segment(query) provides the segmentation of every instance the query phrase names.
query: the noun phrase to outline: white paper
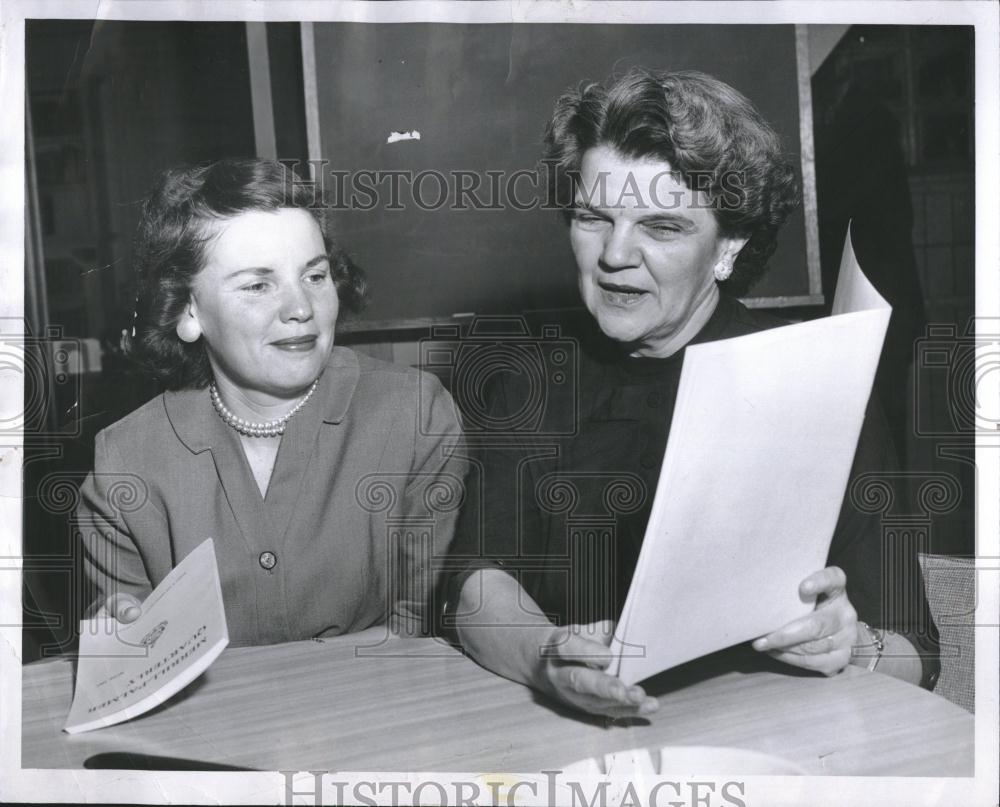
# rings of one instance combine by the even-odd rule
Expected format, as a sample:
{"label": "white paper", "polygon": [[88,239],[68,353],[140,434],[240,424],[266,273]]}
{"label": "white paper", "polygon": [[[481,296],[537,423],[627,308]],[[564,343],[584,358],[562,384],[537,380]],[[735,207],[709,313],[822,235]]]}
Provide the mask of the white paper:
{"label": "white paper", "polygon": [[103,613],[92,619],[82,622],[74,699],[64,730],[70,733],[84,732],[131,719],[157,706],[189,684],[217,658],[229,641],[213,541],[208,538],[179,563],[144,601],[140,618],[126,625]]}
{"label": "white paper", "polygon": [[612,668],[627,685],[702,655],[763,635],[812,610],[815,601],[799,599],[798,586],[806,576],[824,567],[846,487],[891,310],[861,272],[847,236],[835,303],[836,316],[687,348],[665,458],[636,571],[612,644],[616,658]]}

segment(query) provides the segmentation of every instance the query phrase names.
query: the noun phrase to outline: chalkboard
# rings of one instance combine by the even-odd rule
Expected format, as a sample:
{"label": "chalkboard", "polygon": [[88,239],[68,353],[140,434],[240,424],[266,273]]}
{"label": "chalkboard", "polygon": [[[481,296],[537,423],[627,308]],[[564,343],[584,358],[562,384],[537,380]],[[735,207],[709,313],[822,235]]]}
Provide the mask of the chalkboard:
{"label": "chalkboard", "polygon": [[[382,24],[316,23],[303,48],[315,62],[315,90],[307,102],[315,119],[309,153],[328,162],[318,169],[327,199],[343,210],[334,215],[340,240],[369,276],[372,300],[363,320],[371,327],[390,327],[463,313],[513,313],[578,305],[574,263],[561,215],[545,209],[514,210],[509,203],[530,200],[532,179],[526,174],[509,186],[515,172],[533,170],[540,156],[542,132],[558,94],[586,79],[599,80],[637,64],[656,69],[696,69],[711,73],[745,93],[779,132],[791,154],[811,156],[811,143],[800,140],[801,76],[795,25]],[[768,274],[750,293],[778,305],[818,301],[818,266],[810,266],[808,217],[801,208],[786,224]],[[475,200],[505,209],[476,209],[472,196],[459,197],[457,187],[475,183]],[[389,172],[404,172],[394,194]],[[804,175],[811,179],[811,164],[806,160]],[[405,138],[387,142],[395,131]]]}

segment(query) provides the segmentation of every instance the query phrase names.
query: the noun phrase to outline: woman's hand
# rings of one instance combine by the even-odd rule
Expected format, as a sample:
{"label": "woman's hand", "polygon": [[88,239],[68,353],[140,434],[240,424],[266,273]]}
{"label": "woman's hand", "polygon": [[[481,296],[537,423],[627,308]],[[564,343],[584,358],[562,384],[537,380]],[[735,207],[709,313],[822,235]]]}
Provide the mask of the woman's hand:
{"label": "woman's hand", "polygon": [[141,614],[141,603],[135,596],[125,593],[118,593],[109,596],[105,601],[102,610],[123,624],[128,624],[137,620]]}
{"label": "woman's hand", "polygon": [[509,679],[529,686],[576,709],[615,718],[651,714],[659,707],[657,699],[647,696],[640,686],[626,687],[620,679],[605,672],[613,657],[608,647],[614,626],[610,621],[556,628],[514,577],[500,569],[482,569],[469,576],[461,590],[456,611],[456,629],[463,647],[481,665]]}
{"label": "woman's hand", "polygon": [[555,629],[546,644],[542,646],[539,673],[539,689],[573,707],[587,712],[616,718],[647,715],[657,711],[659,704],[655,698],[647,696],[642,688],[636,685],[626,686],[620,679],[605,672],[613,657],[608,647],[613,630],[613,623],[606,621],[583,625],[572,625]]}
{"label": "woman's hand", "polygon": [[839,567],[829,567],[808,576],[799,586],[800,595],[804,597],[817,596],[815,611],[753,642],[753,647],[759,651],[766,651],[775,658],[791,665],[820,672],[829,676],[839,672],[850,662],[852,649],[857,637],[857,615],[846,594],[846,575]]}

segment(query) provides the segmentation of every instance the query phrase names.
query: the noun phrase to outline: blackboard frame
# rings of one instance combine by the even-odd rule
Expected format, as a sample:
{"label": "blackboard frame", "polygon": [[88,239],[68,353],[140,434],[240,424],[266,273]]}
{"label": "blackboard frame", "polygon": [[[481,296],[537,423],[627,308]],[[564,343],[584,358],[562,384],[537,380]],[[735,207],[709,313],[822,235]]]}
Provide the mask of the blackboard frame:
{"label": "blackboard frame", "polygon": [[[751,308],[805,308],[824,305],[821,279],[814,156],[811,78],[808,35],[806,25],[796,24],[794,30],[800,154],[802,202],[805,230],[807,294],[743,297],[743,302]],[[300,22],[307,146],[310,169],[322,162],[324,156],[320,120],[320,95],[316,61],[316,43],[314,22]],[[453,315],[373,319],[360,315],[342,321],[339,326],[341,333],[366,334],[411,331],[443,324],[452,324],[471,317],[473,313],[464,312]]]}

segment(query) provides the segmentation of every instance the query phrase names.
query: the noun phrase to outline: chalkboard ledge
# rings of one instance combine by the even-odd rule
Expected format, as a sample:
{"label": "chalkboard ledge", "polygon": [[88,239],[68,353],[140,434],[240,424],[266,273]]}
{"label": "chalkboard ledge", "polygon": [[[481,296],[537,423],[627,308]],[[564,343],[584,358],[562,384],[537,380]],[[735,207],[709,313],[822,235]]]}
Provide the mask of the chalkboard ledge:
{"label": "chalkboard ledge", "polygon": [[[472,312],[442,317],[424,317],[401,319],[367,320],[363,319],[349,320],[341,323],[338,327],[339,334],[360,335],[378,333],[425,330],[444,325],[459,325],[471,321],[476,315]],[[820,306],[824,304],[823,294],[806,294],[808,295],[742,298],[742,302],[749,308],[764,309]],[[527,314],[569,314],[582,311],[582,307],[517,312]]]}

